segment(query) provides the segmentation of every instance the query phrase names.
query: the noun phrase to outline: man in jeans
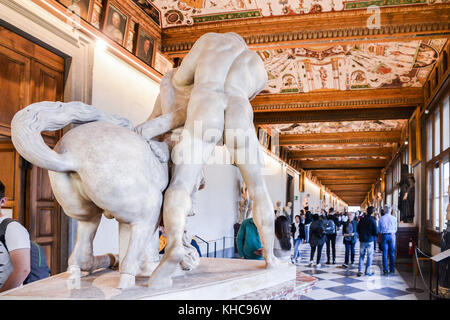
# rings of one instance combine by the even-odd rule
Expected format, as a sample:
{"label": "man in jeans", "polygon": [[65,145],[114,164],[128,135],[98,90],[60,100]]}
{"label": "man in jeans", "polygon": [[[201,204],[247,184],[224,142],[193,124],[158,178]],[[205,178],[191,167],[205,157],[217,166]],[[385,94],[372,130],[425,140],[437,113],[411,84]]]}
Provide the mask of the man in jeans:
{"label": "man in jeans", "polygon": [[338,221],[337,218],[334,213],[334,208],[330,208],[329,213],[325,221],[326,244],[327,261],[326,264],[330,264],[331,263],[330,256],[330,248],[332,252],[332,263],[335,264],[336,262],[336,241]]}
{"label": "man in jeans", "polygon": [[[381,235],[381,246],[383,257],[383,272],[385,276],[389,273],[393,274],[395,271],[394,267],[395,259],[395,246],[397,227],[397,219],[391,215],[391,207],[386,205],[384,207],[384,213],[382,210],[382,215],[379,221],[379,232]],[[389,270],[388,267],[388,254],[389,256]]]}
{"label": "man in jeans", "polygon": [[366,215],[362,218],[358,224],[357,229],[357,233],[359,234],[360,248],[360,253],[359,266],[357,275],[358,277],[362,276],[362,272],[364,265],[364,259],[367,252],[367,259],[365,269],[365,275],[372,276],[373,274],[370,270],[371,265],[373,256],[374,248],[373,243],[374,239],[377,235],[377,226],[375,221],[372,216],[375,210],[374,206],[369,206],[367,209]]}

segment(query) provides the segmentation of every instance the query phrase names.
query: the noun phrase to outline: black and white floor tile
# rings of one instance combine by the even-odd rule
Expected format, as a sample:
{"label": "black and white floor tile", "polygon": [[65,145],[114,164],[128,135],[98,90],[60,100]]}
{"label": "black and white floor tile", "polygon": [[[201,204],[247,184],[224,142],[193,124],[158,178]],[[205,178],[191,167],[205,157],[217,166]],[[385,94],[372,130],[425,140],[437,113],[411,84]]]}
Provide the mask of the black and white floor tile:
{"label": "black and white floor tile", "polygon": [[326,246],[323,247],[321,262],[321,267],[309,266],[310,252],[310,245],[306,243],[300,245],[301,258],[297,264],[297,268],[304,273],[311,275],[318,279],[313,288],[300,298],[303,300],[419,300],[418,296],[405,290],[410,287],[397,270],[393,275],[384,276],[382,270],[382,255],[378,248],[374,255],[371,270],[375,274],[372,276],[365,276],[357,277],[359,257],[359,242],[356,247],[355,263],[347,269],[342,268],[345,255],[345,248],[342,241],[342,236],[339,234],[336,243],[336,265],[331,265],[324,264],[327,260],[326,253]]}

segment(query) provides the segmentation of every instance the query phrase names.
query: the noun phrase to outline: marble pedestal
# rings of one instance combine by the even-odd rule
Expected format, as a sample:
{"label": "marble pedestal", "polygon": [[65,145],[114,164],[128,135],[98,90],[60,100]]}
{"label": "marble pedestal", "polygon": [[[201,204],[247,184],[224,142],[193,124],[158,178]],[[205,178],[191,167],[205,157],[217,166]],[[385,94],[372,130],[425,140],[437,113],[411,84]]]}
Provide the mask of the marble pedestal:
{"label": "marble pedestal", "polygon": [[266,289],[274,288],[291,283],[295,286],[296,276],[296,267],[289,264],[281,265],[271,269],[265,269],[263,261],[237,259],[201,258],[200,265],[194,270],[174,278],[173,287],[168,289],[160,290],[152,290],[147,287],[147,277],[137,277],[135,288],[124,290],[115,289],[119,282],[119,272],[110,270],[101,270],[82,278],[79,283],[74,283],[69,280],[69,274],[66,272],[0,294],[0,299],[55,299],[59,300],[72,299],[92,299],[99,300],[110,299],[177,300],[223,300],[237,298]]}

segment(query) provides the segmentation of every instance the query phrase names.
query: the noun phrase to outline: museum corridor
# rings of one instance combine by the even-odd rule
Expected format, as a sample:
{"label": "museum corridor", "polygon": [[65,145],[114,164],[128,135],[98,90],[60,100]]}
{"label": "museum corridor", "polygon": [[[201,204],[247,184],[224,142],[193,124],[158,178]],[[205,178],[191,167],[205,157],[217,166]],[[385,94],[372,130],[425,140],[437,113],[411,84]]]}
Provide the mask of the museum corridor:
{"label": "museum corridor", "polygon": [[[0,0],[0,299],[44,299],[279,300],[437,300],[450,298],[450,203],[450,5],[449,1],[283,0]],[[372,256],[371,243],[377,242],[371,265],[358,265],[360,255]],[[335,245],[336,263],[327,264],[327,251]],[[353,244],[356,251],[353,266],[344,260]],[[320,249],[323,262],[315,260]]]}

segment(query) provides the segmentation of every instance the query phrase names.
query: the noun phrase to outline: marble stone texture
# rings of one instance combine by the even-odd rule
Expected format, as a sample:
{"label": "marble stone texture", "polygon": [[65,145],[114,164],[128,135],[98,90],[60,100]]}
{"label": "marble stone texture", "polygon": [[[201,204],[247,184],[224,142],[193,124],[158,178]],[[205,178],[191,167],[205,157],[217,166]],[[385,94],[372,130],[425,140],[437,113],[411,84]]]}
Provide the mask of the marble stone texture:
{"label": "marble stone texture", "polygon": [[[243,297],[254,292],[259,292],[256,296],[262,299],[280,296],[272,290],[279,292],[288,291],[292,292],[294,288],[299,287],[295,266],[286,264],[269,269],[264,269],[265,261],[234,259],[210,258],[201,258],[200,265],[194,270],[173,278],[173,286],[167,289],[159,290],[147,288],[147,277],[136,277],[136,287],[125,290],[117,289],[120,276],[119,272],[107,269],[100,269],[92,274],[81,278],[79,283],[69,280],[69,272],[62,273],[0,294],[0,299],[46,299],[55,300],[78,299],[87,299],[102,300],[107,299],[144,300],[221,300]],[[264,289],[268,289],[270,297],[265,297]]]}

